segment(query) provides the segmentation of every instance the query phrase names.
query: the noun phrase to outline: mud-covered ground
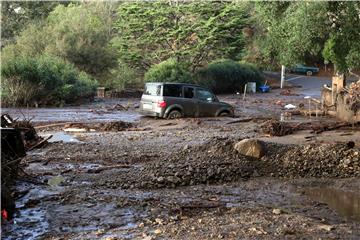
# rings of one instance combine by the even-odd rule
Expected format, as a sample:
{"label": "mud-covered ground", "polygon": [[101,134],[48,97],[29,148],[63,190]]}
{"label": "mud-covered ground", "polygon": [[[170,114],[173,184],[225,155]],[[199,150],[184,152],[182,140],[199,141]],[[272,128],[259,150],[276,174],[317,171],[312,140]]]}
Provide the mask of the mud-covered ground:
{"label": "mud-covered ground", "polygon": [[[357,130],[340,130],[321,133],[309,139],[310,131],[304,131],[288,136],[272,138],[262,134],[259,126],[266,120],[258,119],[247,122],[231,123],[233,118],[218,118],[167,120],[157,120],[140,117],[128,131],[63,133],[58,125],[38,129],[43,136],[51,134],[57,135],[58,139],[43,148],[31,151],[23,161],[25,172],[29,175],[17,183],[17,211],[14,221],[2,224],[2,238],[7,239],[285,239],[360,239],[360,148],[359,144],[360,134]],[[282,110],[278,101],[300,103],[302,98],[276,95],[266,95],[250,98],[245,104],[235,95],[221,98],[236,105],[238,117],[278,117]],[[264,141],[266,153],[260,160],[239,154],[233,147],[236,142],[246,138],[257,138]],[[296,121],[309,121],[300,115]],[[355,146],[349,146],[348,141],[355,141]],[[333,121],[321,117],[320,121]],[[122,114],[122,110],[111,114]]]}

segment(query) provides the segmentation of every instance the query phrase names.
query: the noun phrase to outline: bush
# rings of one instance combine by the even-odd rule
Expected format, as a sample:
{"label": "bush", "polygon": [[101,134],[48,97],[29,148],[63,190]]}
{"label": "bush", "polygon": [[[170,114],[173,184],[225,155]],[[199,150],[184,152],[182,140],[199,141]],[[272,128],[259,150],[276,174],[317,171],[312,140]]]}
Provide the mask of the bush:
{"label": "bush", "polygon": [[73,102],[80,98],[89,97],[94,95],[97,85],[97,81],[93,80],[86,74],[77,70],[74,66],[58,58],[49,56],[41,56],[37,57],[21,57],[9,59],[3,63],[1,70],[2,80],[1,90],[4,103],[14,105],[26,105],[35,102],[48,105],[48,104],[69,103]]}
{"label": "bush", "polygon": [[258,87],[260,86],[264,78],[262,72],[252,65],[248,64],[241,64],[237,62],[230,60],[220,60],[209,64],[207,68],[200,70],[196,75],[195,81],[197,84],[205,86],[211,89],[216,93],[233,93],[236,91],[242,91],[244,87],[247,82],[256,82]]}
{"label": "bush", "polygon": [[121,91],[125,89],[125,88],[134,87],[142,87],[143,83],[140,77],[135,71],[135,70],[131,68],[125,64],[120,62],[117,67],[111,70],[111,74],[107,79],[105,83],[105,86],[109,88],[117,91]]}
{"label": "bush", "polygon": [[145,82],[172,82],[191,83],[193,82],[192,77],[188,70],[188,64],[182,63],[180,63],[173,59],[168,60],[160,63],[156,65],[154,65],[146,72],[145,77]]}

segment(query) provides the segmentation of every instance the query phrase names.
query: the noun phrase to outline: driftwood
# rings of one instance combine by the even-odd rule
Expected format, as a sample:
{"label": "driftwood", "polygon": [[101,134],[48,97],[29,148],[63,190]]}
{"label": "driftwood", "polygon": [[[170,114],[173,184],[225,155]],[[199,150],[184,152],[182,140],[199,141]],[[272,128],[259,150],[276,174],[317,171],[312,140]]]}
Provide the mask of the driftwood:
{"label": "driftwood", "polygon": [[33,128],[37,129],[40,129],[52,127],[63,126],[67,124],[71,124],[73,122],[65,122],[61,123],[57,123],[42,125],[36,126]]}
{"label": "driftwood", "polygon": [[260,120],[269,120],[272,118],[260,117],[256,117],[252,118],[246,118],[234,120],[226,123],[224,124],[228,125],[237,123],[248,122]]}
{"label": "driftwood", "polygon": [[283,136],[291,134],[297,131],[306,130],[311,130],[311,134],[312,133],[318,134],[326,131],[330,131],[342,128],[344,128],[352,126],[352,124],[351,123],[335,122],[330,123],[314,122],[297,123],[291,122],[283,122],[276,120],[270,120],[261,125],[261,129],[264,134],[267,134],[271,136]]}

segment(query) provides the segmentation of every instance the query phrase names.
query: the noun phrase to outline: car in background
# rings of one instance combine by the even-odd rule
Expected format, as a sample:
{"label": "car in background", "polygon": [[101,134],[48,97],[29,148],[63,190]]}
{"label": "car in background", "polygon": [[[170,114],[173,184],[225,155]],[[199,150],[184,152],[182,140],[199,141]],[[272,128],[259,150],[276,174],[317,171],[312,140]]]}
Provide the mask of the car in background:
{"label": "car in background", "polygon": [[306,66],[301,64],[298,64],[294,66],[295,67],[290,68],[290,72],[292,73],[305,74],[309,76],[310,76],[319,72],[319,68],[315,67]]}
{"label": "car in background", "polygon": [[181,83],[160,83],[152,82],[145,84],[145,88],[140,103],[139,112],[144,115],[149,116],[172,119],[184,117],[206,117],[229,116],[234,116],[234,108],[229,104],[219,101],[217,97],[209,90],[203,87],[197,85]]}

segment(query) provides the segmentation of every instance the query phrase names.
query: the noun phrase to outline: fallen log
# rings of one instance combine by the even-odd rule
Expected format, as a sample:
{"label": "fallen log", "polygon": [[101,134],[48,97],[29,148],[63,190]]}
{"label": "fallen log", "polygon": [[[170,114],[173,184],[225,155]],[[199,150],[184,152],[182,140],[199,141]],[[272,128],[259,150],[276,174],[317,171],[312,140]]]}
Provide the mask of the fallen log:
{"label": "fallen log", "polygon": [[234,120],[226,123],[224,124],[228,125],[238,123],[245,122],[249,122],[257,120],[269,120],[272,118],[260,117],[254,117],[252,118],[246,118]]}
{"label": "fallen log", "polygon": [[36,126],[33,128],[37,129],[41,129],[53,127],[62,126],[69,124],[71,124],[74,122],[65,122],[61,123],[56,123],[44,125]]}
{"label": "fallen log", "polygon": [[311,122],[301,123],[287,122],[283,122],[276,120],[270,120],[261,125],[261,129],[264,134],[268,134],[271,136],[283,136],[291,134],[297,131],[306,130],[311,130],[310,134],[311,133],[319,134],[326,131],[330,131],[339,129],[352,126],[352,124],[350,123],[339,123],[337,122],[333,123]]}
{"label": "fallen log", "polygon": [[48,136],[48,137],[43,139],[37,143],[27,149],[29,151],[39,147],[47,143],[48,140],[54,136],[52,135]]}

